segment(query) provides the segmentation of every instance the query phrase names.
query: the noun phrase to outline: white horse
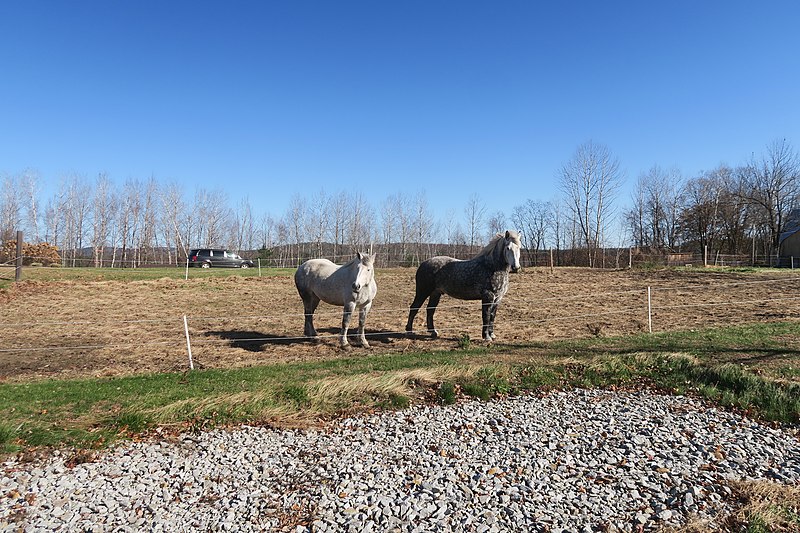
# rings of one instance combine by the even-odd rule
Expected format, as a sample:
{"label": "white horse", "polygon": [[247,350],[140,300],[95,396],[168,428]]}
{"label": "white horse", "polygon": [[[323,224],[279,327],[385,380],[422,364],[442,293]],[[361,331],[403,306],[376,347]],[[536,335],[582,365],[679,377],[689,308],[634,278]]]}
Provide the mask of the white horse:
{"label": "white horse", "polygon": [[366,318],[378,289],[374,277],[374,256],[359,253],[354,258],[344,265],[339,266],[326,259],[311,259],[300,265],[295,274],[295,284],[304,304],[305,322],[303,335],[311,337],[318,336],[313,324],[313,314],[320,301],[330,304],[344,307],[340,340],[341,348],[348,348],[347,332],[353,311],[358,307],[359,313],[359,327],[358,331],[361,345],[366,348],[370,347],[364,332]]}

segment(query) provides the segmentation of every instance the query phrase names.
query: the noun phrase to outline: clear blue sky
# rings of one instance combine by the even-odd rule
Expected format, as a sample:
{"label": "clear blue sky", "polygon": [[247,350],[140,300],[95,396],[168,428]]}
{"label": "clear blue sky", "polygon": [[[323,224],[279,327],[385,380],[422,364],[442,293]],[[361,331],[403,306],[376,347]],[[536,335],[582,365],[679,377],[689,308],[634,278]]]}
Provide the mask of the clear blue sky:
{"label": "clear blue sky", "polygon": [[505,211],[529,198],[548,200],[557,194],[556,173],[580,144],[591,139],[607,146],[620,161],[628,181],[619,203],[629,203],[629,189],[639,174],[655,164],[693,175],[722,163],[739,164],[773,140],[785,137],[797,149],[800,141],[800,2],[708,1],[633,2],[309,1],[254,2],[54,1],[8,0],[0,3],[0,173],[16,174],[29,167],[39,171],[50,193],[63,175],[78,174],[90,179],[105,171],[119,184],[130,177],[182,182],[189,197],[196,187],[225,190],[232,204],[247,196],[257,212],[283,213],[294,193],[362,191],[376,208],[389,193],[426,191],[430,204],[441,217],[451,208],[460,216],[471,193],[479,193],[490,212]]}

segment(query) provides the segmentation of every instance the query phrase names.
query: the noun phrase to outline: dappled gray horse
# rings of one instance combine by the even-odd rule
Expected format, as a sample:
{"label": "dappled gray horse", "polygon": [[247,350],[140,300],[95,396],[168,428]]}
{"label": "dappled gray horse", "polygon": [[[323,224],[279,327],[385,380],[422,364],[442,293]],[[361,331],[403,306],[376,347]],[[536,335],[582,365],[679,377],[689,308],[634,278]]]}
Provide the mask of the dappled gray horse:
{"label": "dappled gray horse", "polygon": [[374,278],[374,256],[359,253],[345,265],[339,266],[326,259],[311,259],[300,265],[295,274],[295,284],[304,304],[305,321],[304,328],[304,336],[316,337],[317,333],[313,324],[313,314],[320,301],[344,307],[340,340],[340,345],[344,348],[349,347],[347,333],[352,313],[357,308],[359,312],[359,327],[358,332],[362,346],[369,347],[364,331],[366,318],[378,288]]}
{"label": "dappled gray horse", "polygon": [[422,263],[418,268],[416,274],[416,295],[410,307],[406,329],[409,333],[413,332],[413,321],[426,298],[430,297],[427,306],[427,329],[434,338],[438,336],[433,319],[435,311],[443,293],[458,299],[482,301],[482,338],[487,341],[494,339],[493,328],[497,307],[508,289],[508,271],[517,272],[520,267],[520,233],[508,230],[504,234],[497,234],[482,251],[470,260],[459,260],[444,256],[434,257]]}

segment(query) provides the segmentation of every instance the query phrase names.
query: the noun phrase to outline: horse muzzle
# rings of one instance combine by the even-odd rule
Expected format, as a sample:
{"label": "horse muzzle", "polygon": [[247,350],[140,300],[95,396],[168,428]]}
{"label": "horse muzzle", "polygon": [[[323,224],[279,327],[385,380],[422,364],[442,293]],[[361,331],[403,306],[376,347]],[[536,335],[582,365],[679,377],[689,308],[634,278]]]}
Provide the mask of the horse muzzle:
{"label": "horse muzzle", "polygon": [[510,268],[511,273],[516,273],[520,271],[521,269],[522,268],[518,266],[516,267],[511,266],[513,267]]}
{"label": "horse muzzle", "polygon": [[354,293],[358,293],[362,287],[361,284],[357,283],[353,283],[352,288]]}

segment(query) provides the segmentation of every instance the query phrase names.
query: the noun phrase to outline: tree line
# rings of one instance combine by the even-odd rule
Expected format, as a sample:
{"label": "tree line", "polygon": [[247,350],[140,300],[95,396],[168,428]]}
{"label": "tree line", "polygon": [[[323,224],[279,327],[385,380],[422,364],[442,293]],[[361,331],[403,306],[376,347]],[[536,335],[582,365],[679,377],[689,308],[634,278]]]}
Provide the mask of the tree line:
{"label": "tree line", "polygon": [[725,254],[777,255],[781,235],[796,226],[800,195],[800,158],[787,140],[770,143],[762,155],[733,168],[724,164],[686,179],[677,168],[666,170],[657,165],[638,175],[627,208],[621,206],[620,191],[625,179],[620,163],[607,146],[591,141],[581,144],[556,173],[560,193],[553,199],[527,198],[507,213],[489,212],[479,195],[472,194],[460,212],[451,210],[438,217],[424,191],[398,192],[373,205],[360,193],[320,191],[305,195],[295,194],[282,214],[257,213],[246,197],[232,204],[225,190],[197,188],[190,196],[181,184],[150,179],[128,179],[119,185],[103,172],[91,180],[75,174],[62,178],[55,194],[41,201],[42,177],[34,170],[2,175],[0,203],[0,241],[13,240],[17,230],[24,230],[26,241],[55,244],[61,252],[63,262],[68,265],[90,257],[95,266],[132,266],[154,263],[182,265],[191,248],[221,247],[290,265],[309,257],[325,255],[339,257],[372,247],[380,248],[382,265],[412,264],[438,253],[460,256],[474,253],[495,233],[511,227],[521,230],[529,264],[543,261],[540,250],[554,250],[556,263],[599,266],[604,249],[634,247],[653,253],[701,252],[708,247]]}

